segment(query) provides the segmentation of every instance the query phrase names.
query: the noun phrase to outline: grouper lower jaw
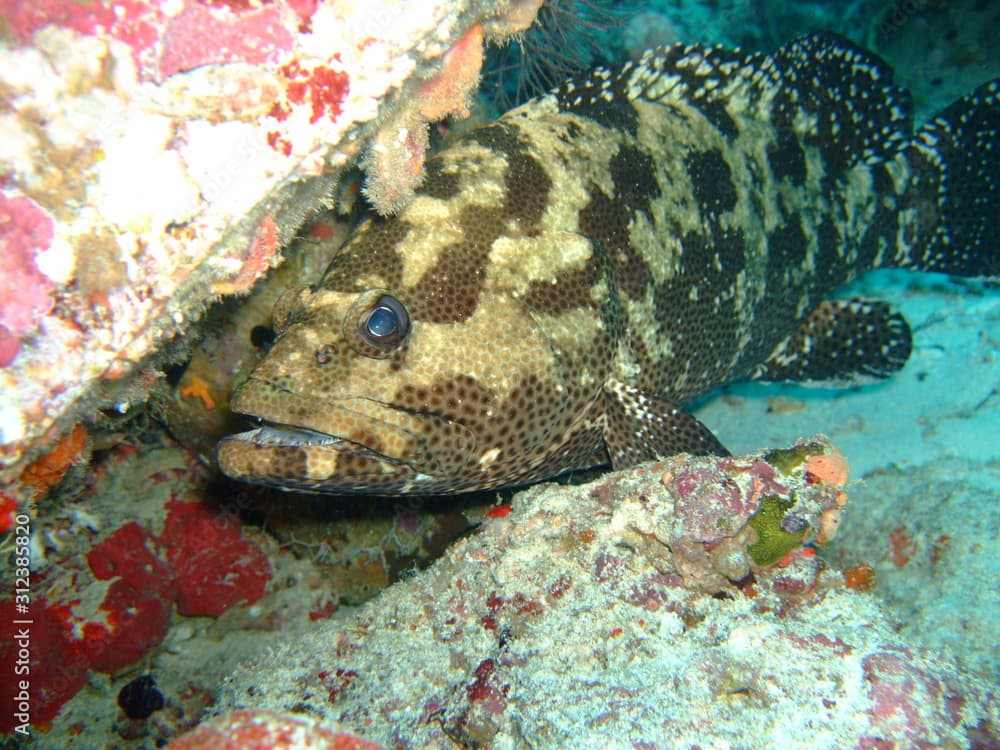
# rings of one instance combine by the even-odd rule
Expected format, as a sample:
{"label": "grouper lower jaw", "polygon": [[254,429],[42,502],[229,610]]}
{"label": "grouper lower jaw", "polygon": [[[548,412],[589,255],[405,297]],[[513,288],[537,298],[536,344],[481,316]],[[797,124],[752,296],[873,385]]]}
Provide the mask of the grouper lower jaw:
{"label": "grouper lower jaw", "polygon": [[475,440],[461,427],[436,414],[408,412],[394,405],[369,398],[347,396],[339,398],[292,390],[291,383],[280,384],[253,376],[238,389],[231,400],[231,409],[258,422],[260,427],[224,438],[217,451],[218,464],[225,474],[244,481],[299,490],[337,492],[420,492],[419,486],[446,472],[425,435],[429,432],[450,434],[454,439],[447,456],[457,462],[467,455]]}
{"label": "grouper lower jaw", "polygon": [[434,479],[401,462],[352,442],[310,431],[263,426],[253,430],[228,436],[220,442],[217,455],[220,466],[227,475],[235,479],[287,489],[310,492],[353,491],[369,491],[377,486],[383,494],[398,494],[416,492]]}

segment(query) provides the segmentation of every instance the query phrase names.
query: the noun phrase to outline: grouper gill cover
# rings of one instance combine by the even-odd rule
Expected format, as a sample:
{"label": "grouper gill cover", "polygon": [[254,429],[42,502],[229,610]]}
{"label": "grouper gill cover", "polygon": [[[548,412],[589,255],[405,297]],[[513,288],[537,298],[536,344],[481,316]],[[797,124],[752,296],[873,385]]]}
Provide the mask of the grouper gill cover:
{"label": "grouper gill cover", "polygon": [[825,299],[834,289],[873,268],[896,267],[995,277],[1000,271],[1000,80],[985,84],[914,132],[910,101],[884,62],[838,37],[812,34],[766,55],[689,45],[655,50],[615,71],[599,69],[464,136],[428,162],[426,178],[411,203],[393,218],[373,217],[360,227],[316,286],[286,295],[275,310],[276,344],[231,400],[233,410],[259,419],[261,426],[220,443],[219,464],[232,477],[285,487],[327,492],[444,493],[525,483],[608,462],[616,468],[679,452],[725,453],[714,435],[681,406],[728,381],[747,379],[849,384],[887,377],[902,367],[911,352],[910,330],[903,318],[878,301]]}

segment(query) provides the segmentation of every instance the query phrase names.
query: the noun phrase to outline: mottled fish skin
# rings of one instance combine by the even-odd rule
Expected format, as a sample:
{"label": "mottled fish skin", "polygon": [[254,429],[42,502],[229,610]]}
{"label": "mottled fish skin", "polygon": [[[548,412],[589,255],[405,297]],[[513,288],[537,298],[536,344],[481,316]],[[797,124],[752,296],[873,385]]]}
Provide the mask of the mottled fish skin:
{"label": "mottled fish skin", "polygon": [[788,379],[848,383],[885,377],[901,367],[910,353],[910,328],[882,302],[824,300],[835,288],[872,268],[894,266],[985,277],[1000,274],[998,181],[1000,177],[1000,81],[984,85],[913,134],[909,100],[882,61],[836,37],[816,34],[790,43],[769,56],[687,46],[656,50],[616,71],[597,70],[468,134],[430,161],[417,197],[394,218],[373,217],[360,227],[316,286],[286,295],[275,311],[276,344],[232,400],[232,409],[260,419],[264,426],[221,442],[219,464],[232,478],[321,492],[444,493],[520,484],[610,462],[615,468],[678,452],[725,453],[713,434],[679,406],[723,384],[740,379]]}

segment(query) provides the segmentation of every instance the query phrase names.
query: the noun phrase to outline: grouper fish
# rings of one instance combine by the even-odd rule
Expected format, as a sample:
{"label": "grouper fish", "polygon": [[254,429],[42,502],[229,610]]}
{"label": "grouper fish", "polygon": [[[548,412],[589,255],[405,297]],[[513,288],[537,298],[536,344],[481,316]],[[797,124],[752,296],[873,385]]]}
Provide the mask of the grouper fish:
{"label": "grouper fish", "polygon": [[686,45],[653,50],[616,70],[598,69],[463,135],[427,162],[425,178],[409,205],[392,217],[374,216],[361,224],[316,285],[286,293],[273,312],[276,343],[231,399],[231,409],[257,419],[259,427],[223,439],[217,452],[222,471],[236,479],[327,493],[448,493],[522,484],[605,463],[617,468],[682,452],[725,455],[725,447],[682,405],[730,381],[753,379],[846,384],[882,379],[903,367],[912,346],[906,321],[881,301],[826,299],[836,288],[873,268],[895,267],[985,277],[1000,276],[1000,78],[981,86],[914,132],[911,104],[886,63],[838,36],[819,34],[799,38],[769,55]]}

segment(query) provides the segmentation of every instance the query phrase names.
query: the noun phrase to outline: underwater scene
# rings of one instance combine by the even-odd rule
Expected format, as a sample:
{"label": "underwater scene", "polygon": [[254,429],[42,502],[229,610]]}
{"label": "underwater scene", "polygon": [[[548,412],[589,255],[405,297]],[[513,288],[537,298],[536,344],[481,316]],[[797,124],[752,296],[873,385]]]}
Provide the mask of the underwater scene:
{"label": "underwater scene", "polygon": [[0,4],[0,748],[231,750],[467,748],[980,749],[1000,748],[1000,2],[984,0],[44,0]]}

